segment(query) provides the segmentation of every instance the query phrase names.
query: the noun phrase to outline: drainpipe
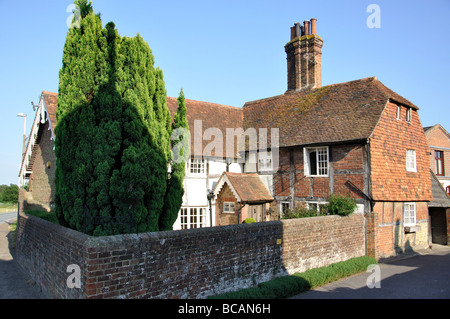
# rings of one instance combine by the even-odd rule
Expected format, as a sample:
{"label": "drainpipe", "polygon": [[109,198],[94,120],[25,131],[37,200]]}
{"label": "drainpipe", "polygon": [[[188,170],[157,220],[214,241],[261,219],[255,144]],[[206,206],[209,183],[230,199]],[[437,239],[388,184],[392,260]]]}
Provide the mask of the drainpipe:
{"label": "drainpipe", "polygon": [[213,227],[212,210],[212,199],[214,198],[214,194],[212,190],[208,190],[207,197],[209,203],[210,219],[210,227]]}
{"label": "drainpipe", "polygon": [[[374,203],[371,195],[371,184],[370,186],[371,179],[371,175],[370,152],[370,138],[367,138],[366,143],[365,169],[366,169],[365,176],[367,187],[363,187],[366,192],[368,193],[369,203],[368,212],[367,214],[363,213],[365,225],[365,255],[368,256],[368,221],[369,215],[373,213],[372,211],[373,209]],[[367,199],[366,202],[367,204]]]}

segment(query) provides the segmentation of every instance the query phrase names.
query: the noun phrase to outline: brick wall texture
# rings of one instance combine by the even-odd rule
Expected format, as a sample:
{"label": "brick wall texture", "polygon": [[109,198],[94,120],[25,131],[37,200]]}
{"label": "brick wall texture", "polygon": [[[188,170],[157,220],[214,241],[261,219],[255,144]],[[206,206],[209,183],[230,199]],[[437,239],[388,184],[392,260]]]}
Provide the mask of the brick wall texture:
{"label": "brick wall texture", "polygon": [[330,172],[328,176],[320,177],[308,177],[304,175],[304,160],[303,147],[297,147],[289,149],[285,148],[279,150],[279,168],[277,172],[274,176],[275,182],[275,194],[277,198],[290,196],[300,200],[310,200],[327,199],[332,193],[349,196],[356,199],[364,199],[362,193],[356,188],[349,186],[348,180],[361,190],[364,190],[364,146],[360,144],[344,144],[329,146],[330,166]]}
{"label": "brick wall texture", "polygon": [[375,257],[378,259],[392,256],[413,250],[427,248],[428,246],[428,207],[427,202],[416,202],[416,224],[419,228],[414,232],[409,233],[405,231],[403,218],[404,202],[376,202],[373,208],[373,212],[367,216],[367,255]]}
{"label": "brick wall texture", "polygon": [[436,168],[435,151],[441,151],[443,154],[443,175],[437,176],[441,183],[447,182],[444,184],[447,185],[450,180],[450,139],[448,135],[438,127],[435,128],[433,128],[428,132],[426,134],[427,141],[429,146],[429,150],[431,154],[429,157],[430,159],[430,167],[432,171],[436,174],[437,172]]}
{"label": "brick wall texture", "polygon": [[[371,154],[371,178],[372,196],[374,200],[387,201],[405,201],[409,202],[420,201],[428,201],[432,200],[431,188],[431,181],[429,175],[429,151],[425,136],[417,111],[412,110],[412,117],[409,123],[405,120],[406,116],[406,107],[401,107],[400,121],[396,119],[397,104],[392,103],[388,103],[372,136],[370,148]],[[416,160],[417,172],[406,172],[406,151],[409,149],[416,151]]]}
{"label": "brick wall texture", "polygon": [[[33,172],[30,177],[29,186],[30,194],[35,201],[46,207],[50,207],[54,203],[55,185],[56,156],[54,150],[54,142],[51,138],[51,132],[49,129],[49,122],[47,121],[42,129],[42,134],[35,154],[35,158],[33,164]],[[51,163],[49,168],[46,163]]]}
{"label": "brick wall texture", "polygon": [[[223,226],[219,227],[101,237],[91,237],[32,216],[19,213],[16,260],[49,295],[55,298],[204,298],[208,296],[250,286],[286,274],[323,266],[365,254],[365,236],[364,215],[354,214],[347,217],[331,216],[292,220]],[[72,264],[79,265],[81,272],[81,288],[69,288],[66,281],[73,272],[67,272],[67,266]]]}

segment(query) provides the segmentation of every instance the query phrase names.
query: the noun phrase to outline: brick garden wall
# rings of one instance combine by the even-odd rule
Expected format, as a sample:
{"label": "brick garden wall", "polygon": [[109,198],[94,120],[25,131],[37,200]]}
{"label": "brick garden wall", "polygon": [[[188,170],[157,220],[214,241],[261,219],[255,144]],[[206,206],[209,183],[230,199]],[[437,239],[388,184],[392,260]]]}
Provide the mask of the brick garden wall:
{"label": "brick garden wall", "polygon": [[[252,286],[256,283],[266,281],[278,276],[322,266],[356,257],[365,255],[365,236],[364,215],[355,213],[348,217],[330,216],[196,229],[100,237],[91,237],[32,216],[19,213],[18,232],[15,258],[47,294],[56,298],[204,298],[210,295]],[[71,273],[66,271],[69,264],[79,265],[81,272],[81,288],[69,288],[65,282]]]}

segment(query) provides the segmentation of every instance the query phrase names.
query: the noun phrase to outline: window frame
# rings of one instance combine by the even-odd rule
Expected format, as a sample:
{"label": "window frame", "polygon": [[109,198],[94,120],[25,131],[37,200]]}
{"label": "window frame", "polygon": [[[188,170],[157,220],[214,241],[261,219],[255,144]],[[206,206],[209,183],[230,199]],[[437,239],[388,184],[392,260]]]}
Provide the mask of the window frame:
{"label": "window frame", "polygon": [[412,108],[410,107],[409,106],[406,110],[406,122],[410,123],[412,120]]}
{"label": "window frame", "polygon": [[401,120],[401,106],[399,105],[397,105],[396,115],[396,119],[399,120]]}
{"label": "window frame", "polygon": [[317,208],[316,210],[319,214],[321,209],[322,206],[322,208],[328,204],[329,204],[329,202],[323,201],[305,201],[306,207],[308,209],[312,209],[311,205],[317,205]]}
{"label": "window frame", "polygon": [[417,223],[417,216],[416,203],[414,202],[405,202],[403,206],[403,222],[404,226],[415,226]]}
{"label": "window frame", "polygon": [[[435,171],[437,176],[445,176],[444,157],[444,152],[439,150],[435,150]],[[439,167],[438,163],[442,164],[441,165],[441,172],[439,172]],[[441,154],[440,158],[436,155]]]}
{"label": "window frame", "polygon": [[[411,149],[407,149],[406,152],[406,171],[411,172],[417,172],[417,165],[416,150]],[[412,166],[409,164],[413,164]],[[413,156],[411,155],[412,153],[413,155]]]}
{"label": "window frame", "polygon": [[[235,214],[236,204],[235,202],[224,201],[222,204],[222,213],[231,214]],[[233,209],[231,210],[225,210],[225,207],[228,206],[229,208],[232,204]]]}
{"label": "window frame", "polygon": [[[304,175],[308,177],[328,177],[329,175],[329,147],[327,146],[322,146],[318,147],[303,147],[304,165]],[[316,152],[316,173],[314,174],[311,173],[312,169],[311,161],[310,160],[310,156],[312,152]],[[322,159],[321,161],[319,157],[325,155],[326,155],[326,162],[326,167],[320,167],[320,163],[325,163]],[[326,169],[326,174],[320,174],[320,171]],[[320,154],[320,151],[324,151],[322,150],[326,150],[326,154]]]}
{"label": "window frame", "polygon": [[291,205],[290,201],[280,201],[279,203],[279,207],[280,217],[284,217],[283,216],[285,213],[283,209],[283,205],[287,205],[289,211],[290,209],[291,211]]}
{"label": "window frame", "polygon": [[[204,176],[206,172],[206,163],[205,159],[194,158],[190,158],[188,162],[187,173],[191,176]],[[200,172],[193,172],[193,170],[197,170]],[[195,166],[197,167],[192,167]]]}
{"label": "window frame", "polygon": [[258,171],[272,171],[273,169],[272,152],[270,151],[264,151],[262,152],[258,152]]}
{"label": "window frame", "polygon": [[181,207],[179,214],[180,218],[180,228],[185,229],[202,228],[206,227],[206,207]]}

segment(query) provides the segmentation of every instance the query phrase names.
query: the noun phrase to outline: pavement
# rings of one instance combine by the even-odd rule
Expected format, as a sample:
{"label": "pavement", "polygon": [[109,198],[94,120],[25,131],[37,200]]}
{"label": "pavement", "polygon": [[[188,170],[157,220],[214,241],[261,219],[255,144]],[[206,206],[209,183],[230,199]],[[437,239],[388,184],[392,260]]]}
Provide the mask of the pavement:
{"label": "pavement", "polygon": [[373,269],[332,283],[301,294],[294,297],[291,299],[450,299],[450,246],[446,245],[442,245],[432,244],[430,249],[421,250],[408,254],[401,255],[378,263],[379,268],[377,270]]}
{"label": "pavement", "polygon": [[10,250],[8,235],[10,231],[9,228],[12,223],[16,221],[17,216],[17,212],[13,213],[0,213],[0,299],[49,299],[36,285],[33,281],[20,267],[14,260]]}

